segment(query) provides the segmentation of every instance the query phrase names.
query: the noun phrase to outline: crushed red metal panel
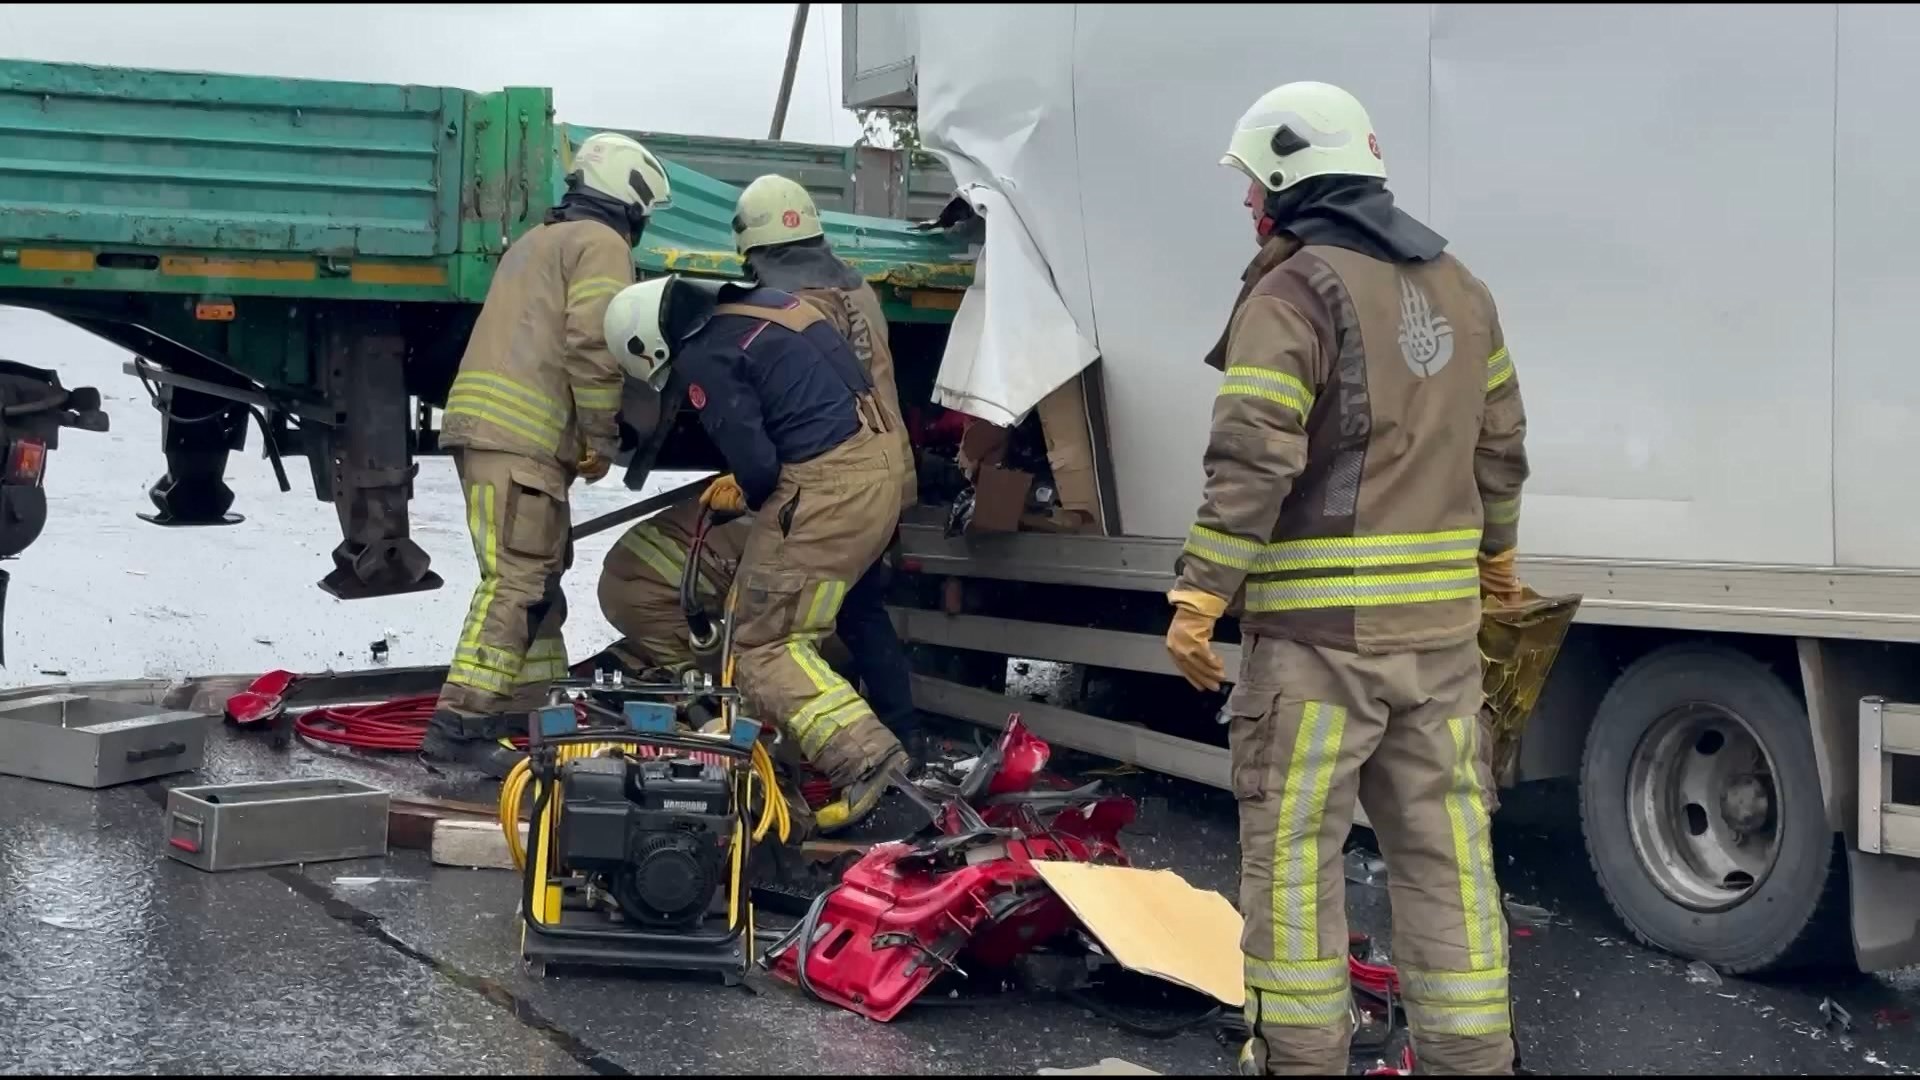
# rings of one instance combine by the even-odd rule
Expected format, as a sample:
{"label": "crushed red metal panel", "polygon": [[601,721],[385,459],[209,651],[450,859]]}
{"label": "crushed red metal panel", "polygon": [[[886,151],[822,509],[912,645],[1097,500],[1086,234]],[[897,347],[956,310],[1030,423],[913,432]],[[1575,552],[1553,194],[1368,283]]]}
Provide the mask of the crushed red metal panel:
{"label": "crushed red metal panel", "polygon": [[773,973],[826,1001],[880,1022],[892,1020],[946,969],[1005,969],[1020,955],[1065,933],[1075,922],[1069,907],[1047,887],[1032,864],[1036,861],[1063,860],[1126,864],[1117,834],[1137,812],[1131,799],[1101,796],[1093,788],[1077,799],[1040,776],[1051,750],[1027,731],[1015,715],[994,750],[983,757],[968,785],[979,791],[979,809],[956,797],[943,808],[938,837],[878,845],[846,871],[839,885],[823,895],[772,966]]}

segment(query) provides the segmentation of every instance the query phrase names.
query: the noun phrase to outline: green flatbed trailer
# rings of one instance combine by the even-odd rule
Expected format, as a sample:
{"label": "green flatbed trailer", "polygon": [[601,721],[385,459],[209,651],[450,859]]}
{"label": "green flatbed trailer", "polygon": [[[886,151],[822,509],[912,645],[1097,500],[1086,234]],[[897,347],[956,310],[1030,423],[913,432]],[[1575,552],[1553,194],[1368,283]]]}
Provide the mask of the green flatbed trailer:
{"label": "green flatbed trailer", "polygon": [[[407,534],[414,455],[437,452],[431,407],[442,403],[501,252],[558,200],[574,146],[596,129],[557,123],[550,89],[513,88],[492,92],[0,60],[0,304],[43,310],[130,350],[161,396],[167,473],[152,491],[161,524],[221,524],[233,499],[221,478],[229,452],[243,448],[249,415],[261,426],[271,456],[305,455],[318,498],[335,503],[344,537],[322,587],[347,598],[435,587],[428,556]],[[729,228],[737,188],[696,168],[703,159],[739,179],[756,167],[794,174],[833,206],[853,203],[833,177],[851,184],[854,149],[633,133],[657,147],[673,180],[673,205],[656,214],[634,255],[639,272],[739,276]],[[939,341],[973,272],[958,244],[901,221],[824,211],[823,219],[835,248],[874,283],[899,334],[932,350],[925,363],[903,362],[905,379],[931,382]],[[917,159],[893,182],[925,203],[943,179]],[[694,440],[676,439],[660,450],[663,467],[713,465]]]}

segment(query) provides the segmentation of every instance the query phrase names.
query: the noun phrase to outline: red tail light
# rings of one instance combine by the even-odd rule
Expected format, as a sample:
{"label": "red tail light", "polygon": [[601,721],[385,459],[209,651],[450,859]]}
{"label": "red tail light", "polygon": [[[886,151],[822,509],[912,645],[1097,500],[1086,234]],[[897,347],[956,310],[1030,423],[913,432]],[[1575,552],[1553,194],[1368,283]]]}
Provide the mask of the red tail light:
{"label": "red tail light", "polygon": [[44,442],[31,439],[21,439],[12,442],[9,448],[6,470],[6,480],[11,483],[37,485],[41,482],[46,458],[46,447]]}

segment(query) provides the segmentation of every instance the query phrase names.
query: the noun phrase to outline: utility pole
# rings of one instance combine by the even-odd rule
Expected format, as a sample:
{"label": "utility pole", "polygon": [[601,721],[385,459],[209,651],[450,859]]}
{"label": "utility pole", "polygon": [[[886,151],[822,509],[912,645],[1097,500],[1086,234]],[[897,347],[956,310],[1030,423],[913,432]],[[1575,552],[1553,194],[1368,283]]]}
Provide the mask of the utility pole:
{"label": "utility pole", "polygon": [[768,138],[772,140],[779,140],[782,136],[807,24],[810,4],[800,2],[796,7],[786,58]]}

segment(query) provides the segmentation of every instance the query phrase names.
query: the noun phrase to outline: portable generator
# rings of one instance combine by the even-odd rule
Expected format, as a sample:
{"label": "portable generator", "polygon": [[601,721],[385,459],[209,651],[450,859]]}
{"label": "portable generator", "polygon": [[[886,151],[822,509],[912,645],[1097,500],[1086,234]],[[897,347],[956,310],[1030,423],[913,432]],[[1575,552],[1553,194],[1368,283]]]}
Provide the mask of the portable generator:
{"label": "portable generator", "polygon": [[[522,956],[538,969],[571,965],[707,972],[736,984],[754,962],[754,924],[748,875],[754,844],[771,833],[787,840],[790,820],[759,725],[739,712],[739,694],[729,685],[731,633],[724,620],[705,626],[718,640],[721,677],[690,671],[681,682],[629,683],[616,675],[555,683],[552,704],[534,713],[527,757],[503,783],[499,818],[523,873]],[[703,521],[687,564],[688,575],[697,573],[705,526]],[[524,849],[520,845],[521,806],[532,799]]]}

